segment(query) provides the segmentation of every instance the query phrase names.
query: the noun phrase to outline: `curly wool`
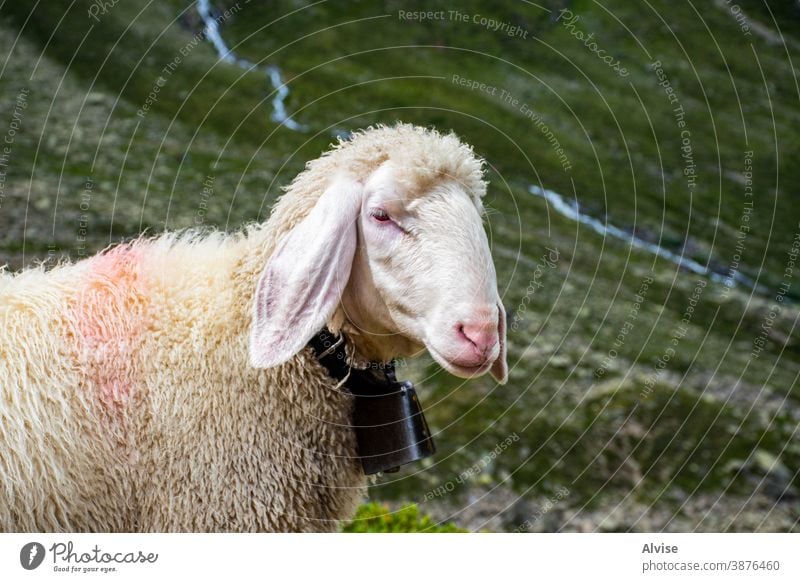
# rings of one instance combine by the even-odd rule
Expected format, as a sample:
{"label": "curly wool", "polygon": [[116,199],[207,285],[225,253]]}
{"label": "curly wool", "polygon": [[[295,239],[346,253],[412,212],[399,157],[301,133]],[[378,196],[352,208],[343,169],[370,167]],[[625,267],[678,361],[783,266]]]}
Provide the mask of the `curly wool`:
{"label": "curly wool", "polygon": [[478,202],[485,191],[481,161],[454,136],[404,125],[366,129],[312,162],[288,187],[266,224],[250,226],[243,234],[168,234],[114,247],[79,263],[32,269],[13,276],[0,273],[0,531],[333,531],[354,513],[366,490],[350,422],[353,397],[337,387],[307,348],[282,366],[256,370],[248,364],[248,341],[256,280],[281,237],[307,214],[335,172],[341,169],[363,177],[389,158],[408,168],[406,187],[419,194],[434,180],[447,176],[460,181]]}

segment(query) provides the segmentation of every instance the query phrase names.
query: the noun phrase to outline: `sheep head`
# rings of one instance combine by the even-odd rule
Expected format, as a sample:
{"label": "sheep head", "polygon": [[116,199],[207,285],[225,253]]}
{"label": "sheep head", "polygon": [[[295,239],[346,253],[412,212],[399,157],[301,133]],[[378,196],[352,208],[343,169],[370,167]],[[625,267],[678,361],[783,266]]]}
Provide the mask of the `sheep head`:
{"label": "sheep head", "polygon": [[257,284],[251,337],[251,363],[258,368],[279,365],[301,350],[316,332],[327,324],[333,331],[344,330],[362,358],[386,361],[398,356],[411,356],[426,348],[436,361],[456,376],[468,378],[490,372],[500,383],[506,382],[505,312],[497,290],[496,275],[482,221],[481,197],[486,193],[481,160],[455,136],[407,125],[367,129],[308,165],[276,206],[267,227],[284,228]]}

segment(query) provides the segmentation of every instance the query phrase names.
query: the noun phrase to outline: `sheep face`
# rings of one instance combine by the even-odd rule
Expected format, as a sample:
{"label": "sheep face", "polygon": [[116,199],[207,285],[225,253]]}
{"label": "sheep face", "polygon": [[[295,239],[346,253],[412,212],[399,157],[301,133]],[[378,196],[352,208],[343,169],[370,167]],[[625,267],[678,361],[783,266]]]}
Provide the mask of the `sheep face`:
{"label": "sheep face", "polygon": [[421,191],[409,191],[401,184],[402,170],[389,160],[372,174],[364,184],[357,226],[358,243],[350,277],[341,301],[344,316],[358,331],[364,345],[360,346],[371,358],[386,360],[399,355],[411,355],[424,348],[448,371],[459,377],[473,377],[489,371],[501,382],[506,380],[505,315],[497,290],[496,277],[478,205],[457,180],[444,177]]}
{"label": "sheep face", "polygon": [[500,383],[506,382],[505,314],[497,289],[496,276],[481,218],[480,198],[463,182],[446,172],[427,174],[431,179],[415,180],[415,169],[387,158],[362,178],[341,174],[331,179],[311,210],[280,241],[267,262],[255,292],[249,359],[256,368],[279,365],[298,353],[323,326],[347,331],[362,358],[385,361],[427,349],[438,363],[454,375],[467,378],[490,372]]}

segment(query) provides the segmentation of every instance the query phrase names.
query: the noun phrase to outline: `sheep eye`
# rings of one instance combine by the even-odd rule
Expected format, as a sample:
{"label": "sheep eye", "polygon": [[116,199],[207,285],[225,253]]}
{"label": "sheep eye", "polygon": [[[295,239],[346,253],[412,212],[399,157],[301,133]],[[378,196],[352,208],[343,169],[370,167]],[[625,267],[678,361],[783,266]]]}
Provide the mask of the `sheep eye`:
{"label": "sheep eye", "polygon": [[376,221],[383,222],[390,221],[391,219],[388,214],[384,210],[380,209],[373,209],[370,214]]}

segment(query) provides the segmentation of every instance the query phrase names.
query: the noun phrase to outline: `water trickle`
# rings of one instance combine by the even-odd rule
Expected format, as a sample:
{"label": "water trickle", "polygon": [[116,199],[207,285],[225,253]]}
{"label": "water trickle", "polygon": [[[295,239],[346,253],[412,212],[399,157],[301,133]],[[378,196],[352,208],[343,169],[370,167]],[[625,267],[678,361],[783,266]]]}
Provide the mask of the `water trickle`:
{"label": "water trickle", "polygon": [[[197,7],[198,12],[204,24],[204,29],[206,37],[214,46],[221,60],[248,70],[259,69],[257,65],[245,59],[238,58],[228,46],[220,34],[219,20],[212,15],[213,9],[209,0],[197,0]],[[308,127],[295,121],[288,113],[285,105],[285,101],[289,94],[289,90],[282,78],[279,68],[273,65],[262,68],[276,93],[272,101],[273,110],[270,117],[274,121],[281,124],[290,129],[301,132],[307,131]]]}
{"label": "water trickle", "polygon": [[716,272],[696,261],[668,250],[658,245],[644,240],[626,231],[607,222],[603,222],[582,212],[577,201],[571,201],[554,191],[535,185],[530,185],[529,190],[532,194],[544,198],[554,210],[572,220],[586,225],[602,236],[610,236],[620,240],[636,248],[641,249],[665,259],[691,272],[707,277],[711,280],[732,288],[736,283],[740,283],[750,288],[763,293],[766,289],[748,277],[735,270],[730,271],[724,275]]}

